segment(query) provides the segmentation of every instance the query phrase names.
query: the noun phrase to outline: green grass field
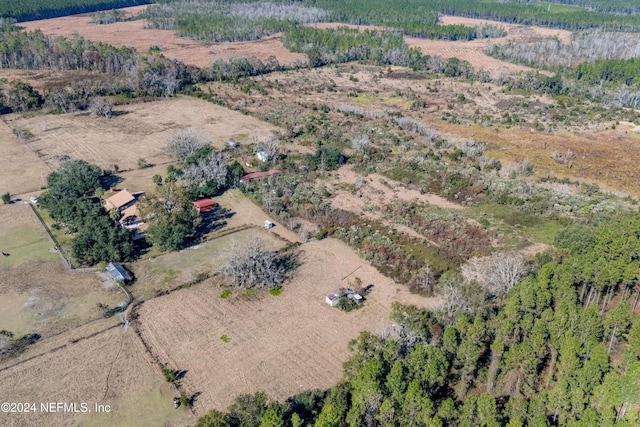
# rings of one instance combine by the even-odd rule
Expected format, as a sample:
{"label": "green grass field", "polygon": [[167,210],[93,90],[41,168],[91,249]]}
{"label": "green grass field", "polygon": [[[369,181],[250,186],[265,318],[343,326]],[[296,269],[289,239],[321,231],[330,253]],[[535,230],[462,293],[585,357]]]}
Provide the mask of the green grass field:
{"label": "green grass field", "polygon": [[33,261],[48,261],[57,259],[59,255],[55,252],[49,251],[54,245],[38,227],[34,220],[33,215],[28,206],[22,205],[2,205],[0,209],[0,250],[11,255],[0,257],[0,267],[7,267]]}

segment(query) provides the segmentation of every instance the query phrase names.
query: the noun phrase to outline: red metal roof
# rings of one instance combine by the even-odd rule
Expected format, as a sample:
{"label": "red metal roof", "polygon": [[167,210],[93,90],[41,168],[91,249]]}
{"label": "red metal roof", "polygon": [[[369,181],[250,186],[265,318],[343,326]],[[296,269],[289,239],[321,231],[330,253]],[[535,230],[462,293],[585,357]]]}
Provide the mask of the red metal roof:
{"label": "red metal roof", "polygon": [[246,175],[241,178],[241,181],[252,179],[259,178],[264,176],[281,174],[283,172],[282,171],[275,169],[271,169],[265,172],[254,172]]}
{"label": "red metal roof", "polygon": [[199,208],[203,208],[213,206],[215,206],[216,203],[211,199],[203,199],[193,202],[195,206]]}

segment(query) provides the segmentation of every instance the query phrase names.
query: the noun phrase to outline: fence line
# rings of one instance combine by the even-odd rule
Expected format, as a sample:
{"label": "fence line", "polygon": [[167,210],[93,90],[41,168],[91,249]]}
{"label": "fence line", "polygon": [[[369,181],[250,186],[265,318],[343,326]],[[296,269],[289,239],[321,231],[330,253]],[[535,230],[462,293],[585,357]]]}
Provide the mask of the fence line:
{"label": "fence line", "polygon": [[41,216],[34,205],[29,203],[28,205],[34,214],[49,238],[54,245],[56,250],[60,256],[65,265],[69,268],[70,272],[76,272],[80,273],[85,272],[92,272],[97,271],[97,268],[73,268],[70,259],[62,249],[60,245],[53,235],[49,229]]}

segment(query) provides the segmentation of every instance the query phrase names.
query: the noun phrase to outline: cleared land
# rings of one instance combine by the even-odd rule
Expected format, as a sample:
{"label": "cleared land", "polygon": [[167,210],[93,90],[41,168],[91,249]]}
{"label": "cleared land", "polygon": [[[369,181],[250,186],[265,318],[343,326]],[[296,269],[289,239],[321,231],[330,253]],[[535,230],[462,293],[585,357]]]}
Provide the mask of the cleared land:
{"label": "cleared land", "polygon": [[173,252],[156,257],[141,260],[133,265],[132,269],[138,280],[131,288],[137,299],[146,300],[163,292],[168,291],[195,280],[202,274],[212,274],[218,271],[223,263],[227,260],[231,253],[231,249],[236,245],[241,246],[251,240],[260,239],[265,243],[265,247],[271,250],[276,250],[285,246],[284,242],[276,238],[268,232],[253,228],[249,228],[226,235],[219,238],[196,245],[178,252]]}
{"label": "cleared land", "polygon": [[[54,169],[65,158],[82,159],[109,170],[116,164],[122,170],[136,168],[140,157],[153,164],[167,164],[170,160],[163,152],[167,142],[177,129],[193,126],[210,138],[213,147],[222,148],[227,140],[232,139],[244,143],[250,142],[253,134],[265,135],[277,130],[274,126],[231,110],[205,101],[187,97],[178,97],[164,100],[117,107],[118,114],[110,119],[94,117],[88,113],[73,113],[57,115],[40,115],[25,117],[15,114],[4,116],[5,123],[12,129],[20,128],[29,130],[33,136],[26,144],[30,150],[35,151],[43,162]],[[34,158],[27,156],[14,160],[16,168],[29,163]]]}
{"label": "cleared land", "polygon": [[[27,353],[0,366],[0,394],[7,400],[18,402],[38,402],[38,411],[34,413],[12,414],[0,413],[0,424],[7,427],[47,425],[52,426],[103,426],[107,425],[136,426],[182,426],[193,423],[195,419],[189,410],[173,409],[172,400],[175,394],[171,386],[163,381],[160,371],[146,353],[139,339],[131,328],[124,334],[122,326],[113,319],[103,319],[69,331],[35,345]],[[79,409],[81,401],[87,403],[91,413],[54,413],[48,414],[40,412],[39,402],[59,402],[76,403]],[[95,403],[111,406],[111,413],[95,414]]]}
{"label": "cleared land", "polygon": [[[152,46],[159,46],[166,57],[199,67],[207,67],[217,59],[227,60],[231,57],[242,56],[255,57],[263,61],[274,55],[281,64],[305,63],[307,59],[305,55],[289,52],[282,44],[280,40],[281,34],[274,35],[252,42],[236,42],[220,44],[205,44],[189,39],[176,37],[173,31],[164,30],[144,29],[145,21],[141,20],[102,25],[91,24],[91,14],[86,14],[20,23],[27,30],[41,29],[45,35],[72,37],[78,35],[93,41],[107,43],[117,46],[130,46],[141,52],[145,52]],[[132,14],[146,7],[146,5],[124,9],[127,13]]]}
{"label": "cleared land", "polygon": [[12,129],[4,123],[0,121],[0,191],[3,195],[6,191],[12,194],[21,194],[26,192],[39,191],[43,184],[43,176],[47,175],[52,171],[45,164],[40,161],[37,154],[31,150],[13,134]]}
{"label": "cleared land", "polygon": [[[131,46],[144,53],[152,46],[160,46],[165,56],[199,67],[207,67],[215,60],[240,56],[255,57],[265,62],[272,55],[282,64],[306,63],[306,55],[289,52],[282,44],[280,33],[254,41],[213,44],[206,45],[190,39],[176,37],[173,31],[144,29],[145,21],[141,20],[103,25],[91,24],[91,15],[87,14],[29,22],[21,24],[27,30],[41,29],[47,35],[71,37],[78,35],[94,41],[107,43],[117,46]],[[505,38],[467,41],[444,41],[405,37],[407,44],[413,47],[419,47],[424,54],[440,56],[444,58],[456,57],[468,61],[475,67],[494,72],[501,68],[514,72],[527,71],[531,68],[498,60],[485,55],[483,51],[488,43],[521,42],[533,41],[539,38],[551,38],[555,36],[567,41],[570,36],[569,31],[530,26],[500,23],[481,19],[441,16],[442,25],[459,24],[470,26],[478,26],[490,24],[504,27],[508,34]],[[313,24],[319,28],[333,28],[346,24],[334,23]],[[131,14],[147,6],[123,9]],[[381,27],[348,25],[363,29],[372,29]]]}
{"label": "cleared land", "polygon": [[[260,297],[233,296],[228,299],[220,298],[221,288],[210,282],[145,302],[139,309],[139,325],[143,338],[161,361],[176,369],[189,370],[183,382],[190,393],[201,392],[195,407],[200,415],[210,408],[225,409],[238,394],[264,390],[271,398],[282,399],[309,388],[328,388],[342,377],[342,364],[348,357],[347,343],[363,330],[378,332],[387,325],[392,302],[397,301],[424,306],[434,306],[438,300],[423,298],[409,293],[407,289],[386,278],[358,257],[348,246],[333,238],[304,244],[301,248],[300,265],[292,282],[286,284],[281,295],[275,297],[266,293]],[[325,295],[340,286],[344,286],[355,277],[361,278],[364,284],[373,283],[374,287],[362,309],[346,313],[325,304]],[[227,335],[228,343],[221,340],[221,335]]]}
{"label": "cleared land", "polygon": [[44,338],[103,316],[102,310],[98,306],[98,302],[113,308],[124,300],[124,295],[117,287],[105,286],[96,273],[71,273],[60,259],[58,254],[49,250],[54,246],[47,237],[28,206],[20,204],[0,206],[0,249],[11,256],[0,256],[0,298],[2,302],[0,313],[0,328],[13,332],[16,338],[28,333],[38,333]]}

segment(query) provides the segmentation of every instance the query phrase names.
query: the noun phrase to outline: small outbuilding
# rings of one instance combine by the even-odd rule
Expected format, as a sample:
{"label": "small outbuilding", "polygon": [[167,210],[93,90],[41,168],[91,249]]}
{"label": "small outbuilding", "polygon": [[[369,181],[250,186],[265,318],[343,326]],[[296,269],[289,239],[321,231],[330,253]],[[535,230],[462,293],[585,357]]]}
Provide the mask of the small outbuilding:
{"label": "small outbuilding", "polygon": [[130,275],[119,262],[110,262],[107,266],[106,270],[109,274],[113,280],[118,281],[127,282],[132,280]]}
{"label": "small outbuilding", "polygon": [[328,294],[325,299],[326,303],[332,307],[336,306],[338,304],[340,297],[339,293],[338,292],[335,292]]}
{"label": "small outbuilding", "polygon": [[193,202],[194,206],[197,208],[200,213],[205,212],[207,212],[213,210],[217,205],[212,199],[208,198],[207,199],[203,199]]}

